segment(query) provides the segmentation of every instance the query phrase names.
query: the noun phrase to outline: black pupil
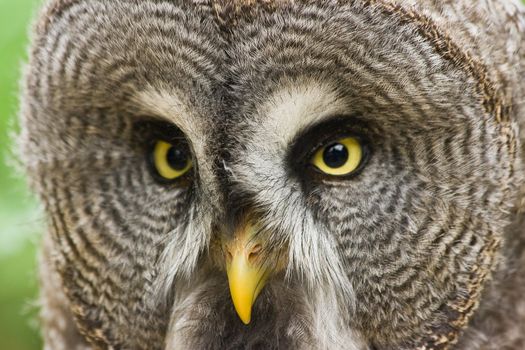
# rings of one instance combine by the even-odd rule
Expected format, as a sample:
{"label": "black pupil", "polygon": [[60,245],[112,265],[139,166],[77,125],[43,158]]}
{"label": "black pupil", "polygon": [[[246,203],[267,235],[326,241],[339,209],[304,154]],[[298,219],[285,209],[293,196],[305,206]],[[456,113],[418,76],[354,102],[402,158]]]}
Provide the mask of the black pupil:
{"label": "black pupil", "polygon": [[188,157],[187,152],[179,148],[173,147],[172,147],[168,150],[167,157],[167,161],[169,165],[171,168],[176,170],[181,171],[185,169],[188,163]]}
{"label": "black pupil", "polygon": [[336,169],[341,167],[345,165],[349,158],[349,153],[347,148],[342,144],[336,143],[327,147],[326,147],[323,153],[323,159],[326,165],[331,168]]}

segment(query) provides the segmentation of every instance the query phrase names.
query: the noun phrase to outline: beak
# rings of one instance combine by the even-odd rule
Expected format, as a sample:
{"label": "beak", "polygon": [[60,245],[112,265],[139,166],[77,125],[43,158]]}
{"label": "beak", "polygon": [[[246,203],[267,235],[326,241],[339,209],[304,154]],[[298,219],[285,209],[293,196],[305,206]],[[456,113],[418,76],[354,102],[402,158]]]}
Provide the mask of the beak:
{"label": "beak", "polygon": [[244,324],[249,324],[251,320],[251,312],[253,304],[265,285],[271,272],[270,266],[262,255],[263,249],[263,245],[253,237],[256,230],[253,225],[247,223],[235,233],[234,239],[225,245],[226,259],[226,266],[229,283],[230,292],[234,306],[240,318]]}

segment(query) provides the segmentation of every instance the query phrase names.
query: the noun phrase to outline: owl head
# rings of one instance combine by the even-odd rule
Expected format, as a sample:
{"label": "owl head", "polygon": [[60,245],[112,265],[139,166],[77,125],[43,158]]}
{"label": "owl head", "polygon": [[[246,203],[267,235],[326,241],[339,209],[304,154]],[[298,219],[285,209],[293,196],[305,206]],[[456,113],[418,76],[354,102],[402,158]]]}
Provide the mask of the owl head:
{"label": "owl head", "polygon": [[[27,172],[46,209],[49,229],[45,239],[78,329],[95,347],[145,349],[443,349],[454,343],[479,303],[484,286],[498,260],[501,241],[517,197],[521,166],[517,117],[519,109],[512,107],[519,65],[509,66],[504,46],[517,41],[509,34],[485,50],[463,22],[445,27],[455,17],[444,10],[433,16],[430,1],[400,3],[387,1],[196,0],[192,1],[116,0],[50,0],[37,22],[23,91],[21,144]],[[487,26],[481,16],[469,24],[475,28]]]}

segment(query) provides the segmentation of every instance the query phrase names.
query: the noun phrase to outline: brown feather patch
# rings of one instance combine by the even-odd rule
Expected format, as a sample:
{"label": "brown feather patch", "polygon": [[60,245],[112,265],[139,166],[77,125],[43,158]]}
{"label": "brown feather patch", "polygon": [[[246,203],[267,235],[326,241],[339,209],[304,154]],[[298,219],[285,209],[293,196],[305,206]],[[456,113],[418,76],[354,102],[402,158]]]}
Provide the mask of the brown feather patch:
{"label": "brown feather patch", "polygon": [[288,0],[211,0],[211,6],[216,16],[216,18],[222,31],[229,31],[237,25],[240,20],[248,21],[256,17],[262,11],[269,13],[273,12],[281,4],[289,2]]}

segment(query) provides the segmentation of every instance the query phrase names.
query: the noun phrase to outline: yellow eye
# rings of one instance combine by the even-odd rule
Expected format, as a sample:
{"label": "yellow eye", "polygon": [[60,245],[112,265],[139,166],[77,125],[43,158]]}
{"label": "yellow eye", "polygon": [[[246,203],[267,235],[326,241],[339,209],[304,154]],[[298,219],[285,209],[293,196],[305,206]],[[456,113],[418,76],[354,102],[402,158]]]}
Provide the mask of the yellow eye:
{"label": "yellow eye", "polygon": [[153,160],[155,168],[160,176],[167,180],[174,180],[186,174],[192,167],[192,160],[188,150],[184,147],[178,147],[164,141],[157,141],[153,151]]}
{"label": "yellow eye", "polygon": [[324,173],[333,176],[342,176],[349,175],[358,169],[362,161],[364,153],[363,148],[359,140],[353,137],[347,137],[330,144],[318,150],[312,158],[311,163]]}

